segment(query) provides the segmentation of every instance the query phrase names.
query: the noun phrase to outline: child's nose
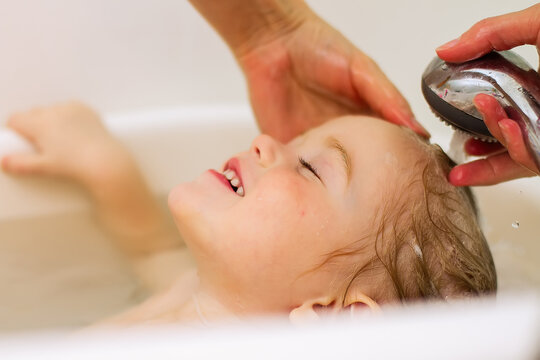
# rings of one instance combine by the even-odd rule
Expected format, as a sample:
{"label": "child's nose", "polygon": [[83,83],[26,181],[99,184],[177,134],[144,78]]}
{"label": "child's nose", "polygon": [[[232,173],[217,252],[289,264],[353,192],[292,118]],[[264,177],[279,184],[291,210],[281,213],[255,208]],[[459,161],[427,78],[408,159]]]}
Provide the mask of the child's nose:
{"label": "child's nose", "polygon": [[279,152],[280,152],[283,145],[273,138],[267,135],[262,134],[256,137],[253,141],[250,150],[251,153],[255,155],[260,165],[264,167],[268,167],[275,163],[279,156]]}

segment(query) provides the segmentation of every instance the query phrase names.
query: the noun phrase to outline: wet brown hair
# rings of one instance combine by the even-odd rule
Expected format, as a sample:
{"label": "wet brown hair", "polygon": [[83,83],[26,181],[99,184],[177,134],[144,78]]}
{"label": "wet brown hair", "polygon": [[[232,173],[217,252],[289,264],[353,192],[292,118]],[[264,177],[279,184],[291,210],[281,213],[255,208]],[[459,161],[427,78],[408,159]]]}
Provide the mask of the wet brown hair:
{"label": "wet brown hair", "polygon": [[[366,264],[358,264],[349,277],[343,294],[343,305],[347,294],[352,288],[369,279],[376,279],[377,285],[370,296],[379,303],[400,302],[437,299],[445,300],[470,297],[494,293],[497,288],[496,272],[492,256],[485,238],[480,228],[476,204],[471,189],[464,187],[453,187],[447,180],[448,173],[455,164],[438,145],[430,144],[415,137],[417,142],[424,149],[422,158],[415,163],[408,179],[404,179],[403,185],[389,190],[378,213],[373,219],[375,234],[368,237],[374,238],[374,256]],[[342,249],[330,255],[326,262],[333,258],[351,255],[356,251],[367,251],[364,239],[355,244],[364,244],[362,249]]]}

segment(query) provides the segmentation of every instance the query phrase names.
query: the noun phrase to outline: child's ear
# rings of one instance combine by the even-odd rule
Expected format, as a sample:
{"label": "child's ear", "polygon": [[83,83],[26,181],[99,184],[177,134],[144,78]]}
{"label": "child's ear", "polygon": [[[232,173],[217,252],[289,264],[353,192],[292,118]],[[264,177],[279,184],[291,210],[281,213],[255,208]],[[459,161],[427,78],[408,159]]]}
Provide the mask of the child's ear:
{"label": "child's ear", "polygon": [[376,301],[366,294],[358,290],[350,290],[344,303],[344,306],[341,310],[342,313],[346,313],[348,315],[352,318],[356,316],[361,315],[368,313],[378,313],[382,311],[379,305]]}
{"label": "child's ear", "polygon": [[381,311],[377,302],[367,295],[359,291],[349,291],[342,307],[342,300],[332,296],[324,297],[307,301],[292,310],[289,314],[290,321],[294,324],[299,324],[313,322],[318,320],[322,317],[343,313],[353,317],[361,314],[365,314],[367,311],[376,313]]}
{"label": "child's ear", "polygon": [[335,298],[331,297],[324,297],[320,298],[307,301],[293,309],[289,314],[289,318],[292,324],[302,324],[307,323],[314,322],[318,320],[325,315],[336,313],[336,308],[335,306],[336,302]]}

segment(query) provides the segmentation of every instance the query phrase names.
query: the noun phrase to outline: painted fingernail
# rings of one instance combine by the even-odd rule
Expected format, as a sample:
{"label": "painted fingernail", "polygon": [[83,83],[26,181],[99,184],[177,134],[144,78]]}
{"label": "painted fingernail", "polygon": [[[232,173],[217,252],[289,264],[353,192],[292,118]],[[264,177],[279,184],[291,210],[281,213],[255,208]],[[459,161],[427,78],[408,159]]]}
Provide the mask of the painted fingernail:
{"label": "painted fingernail", "polygon": [[457,39],[452,40],[440,46],[435,50],[437,51],[446,50],[453,47],[458,43],[459,43],[460,39],[461,38],[457,38]]}

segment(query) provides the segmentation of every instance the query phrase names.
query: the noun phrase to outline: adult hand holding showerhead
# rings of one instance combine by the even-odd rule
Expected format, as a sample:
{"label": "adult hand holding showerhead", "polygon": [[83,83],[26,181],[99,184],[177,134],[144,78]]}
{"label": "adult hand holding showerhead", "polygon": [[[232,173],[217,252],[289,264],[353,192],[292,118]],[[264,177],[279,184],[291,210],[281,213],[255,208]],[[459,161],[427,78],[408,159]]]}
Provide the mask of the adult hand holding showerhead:
{"label": "adult hand holding showerhead", "polygon": [[193,4],[217,30],[232,50],[247,79],[252,106],[261,130],[284,142],[307,130],[337,116],[354,113],[370,113],[375,114],[395,124],[407,126],[423,136],[429,136],[427,132],[415,119],[407,102],[372,59],[358,49],[336,30],[310,10],[303,1],[293,0],[287,2],[272,0],[249,1],[245,0],[210,1],[206,0],[190,0]]}
{"label": "adult hand holding showerhead", "polygon": [[534,160],[525,145],[520,127],[514,120],[508,118],[506,112],[494,97],[484,94],[479,94],[474,98],[475,105],[483,116],[484,121],[492,135],[497,139],[500,143],[487,143],[480,140],[472,139],[465,144],[465,151],[472,155],[487,157],[454,167],[448,176],[451,183],[458,186],[479,185],[490,185],[517,178],[540,175],[540,171],[537,167]]}
{"label": "adult hand holding showerhead", "polygon": [[[474,100],[477,108],[483,116],[486,124],[491,133],[497,138],[502,146],[484,143],[478,140],[472,139],[466,143],[465,150],[472,155],[485,155],[488,157],[457,166],[450,172],[449,179],[451,183],[458,186],[477,185],[490,185],[513,179],[540,174],[539,170],[525,145],[520,127],[517,123],[509,118],[496,99],[488,95],[478,95]],[[440,58],[449,62],[462,62],[475,59],[493,50],[508,50],[520,45],[528,44],[536,46],[540,52],[540,3],[521,11],[485,19],[478,22],[457,39],[453,40],[437,49],[437,53]]]}

